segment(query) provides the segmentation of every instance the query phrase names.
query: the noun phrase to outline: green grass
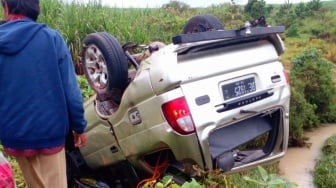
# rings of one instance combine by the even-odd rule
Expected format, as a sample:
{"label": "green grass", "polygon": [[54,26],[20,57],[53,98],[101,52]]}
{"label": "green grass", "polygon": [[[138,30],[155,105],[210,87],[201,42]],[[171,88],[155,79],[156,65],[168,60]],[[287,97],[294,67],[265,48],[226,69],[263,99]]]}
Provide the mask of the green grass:
{"label": "green grass", "polygon": [[336,135],[334,135],[326,140],[322,148],[322,156],[317,163],[314,170],[314,184],[319,188],[327,188],[336,187]]}

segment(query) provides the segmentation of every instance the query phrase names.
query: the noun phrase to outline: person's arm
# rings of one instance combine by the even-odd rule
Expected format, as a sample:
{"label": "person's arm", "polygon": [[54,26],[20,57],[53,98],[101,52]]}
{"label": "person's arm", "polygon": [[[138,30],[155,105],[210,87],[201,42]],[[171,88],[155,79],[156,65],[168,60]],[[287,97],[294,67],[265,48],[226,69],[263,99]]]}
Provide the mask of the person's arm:
{"label": "person's arm", "polygon": [[60,48],[59,46],[61,56],[60,61],[60,71],[63,83],[64,90],[68,109],[69,120],[70,130],[74,132],[74,138],[75,146],[79,147],[85,145],[86,141],[86,136],[84,132],[87,123],[84,116],[84,110],[82,94],[78,84],[73,62],[68,48],[64,40],[60,37]]}

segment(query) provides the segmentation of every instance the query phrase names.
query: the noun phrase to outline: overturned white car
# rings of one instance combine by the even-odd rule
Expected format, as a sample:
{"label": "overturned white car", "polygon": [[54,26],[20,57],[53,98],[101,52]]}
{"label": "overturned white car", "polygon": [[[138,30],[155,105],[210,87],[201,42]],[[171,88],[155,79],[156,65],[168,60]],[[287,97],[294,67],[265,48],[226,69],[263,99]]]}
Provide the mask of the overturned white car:
{"label": "overturned white car", "polygon": [[89,34],[83,41],[83,63],[86,76],[92,88],[96,91],[96,95],[85,103],[85,114],[88,121],[86,132],[88,136],[88,144],[81,149],[68,147],[67,151],[69,176],[75,179],[78,185],[86,183],[78,179],[89,174],[97,176],[101,172],[105,177],[104,182],[113,187],[112,179],[123,172],[112,173],[114,168],[118,167],[138,178],[126,183],[132,187],[141,179],[141,172],[150,175],[156,173],[159,165],[161,174],[175,174],[179,171],[187,177],[197,176],[197,169],[211,170],[220,169],[224,172],[233,172],[278,160],[285,154],[288,138],[290,87],[286,72],[278,57],[284,52],[284,46],[279,35],[285,28],[281,26],[268,26],[259,19],[257,23],[235,30],[225,30],[222,24],[212,15],[199,15],[189,20],[184,29],[183,34],[173,37],[171,44],[154,43],[147,46],[128,43],[122,46],[110,33],[102,32]]}

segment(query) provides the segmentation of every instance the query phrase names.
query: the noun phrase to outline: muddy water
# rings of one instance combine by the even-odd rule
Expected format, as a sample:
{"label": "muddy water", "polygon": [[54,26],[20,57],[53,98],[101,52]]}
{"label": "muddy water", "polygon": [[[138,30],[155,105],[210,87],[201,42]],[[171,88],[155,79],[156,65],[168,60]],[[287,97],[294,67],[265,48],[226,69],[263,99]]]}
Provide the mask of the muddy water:
{"label": "muddy water", "polygon": [[309,138],[308,142],[311,143],[310,148],[289,148],[287,151],[285,156],[281,159],[280,164],[280,175],[292,182],[296,182],[299,188],[315,188],[313,181],[312,173],[314,169],[315,164],[321,155],[321,149],[325,140],[331,136],[336,134],[336,124],[328,124],[314,130],[315,131],[305,133],[305,136]]}

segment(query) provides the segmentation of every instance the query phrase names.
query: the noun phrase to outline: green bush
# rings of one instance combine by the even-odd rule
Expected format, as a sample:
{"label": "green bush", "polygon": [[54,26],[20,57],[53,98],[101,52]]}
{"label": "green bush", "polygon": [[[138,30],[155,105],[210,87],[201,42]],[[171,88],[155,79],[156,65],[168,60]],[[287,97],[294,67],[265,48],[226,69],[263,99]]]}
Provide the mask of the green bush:
{"label": "green bush", "polygon": [[299,35],[298,30],[299,32],[298,27],[298,25],[296,24],[294,24],[290,26],[285,32],[286,37],[298,37]]}
{"label": "green bush", "polygon": [[334,94],[336,93],[336,87],[333,78],[334,65],[330,62],[322,58],[321,51],[314,48],[308,48],[303,50],[302,54],[295,58],[292,63],[292,68],[291,72],[299,79],[305,83],[304,90],[304,95],[307,101],[311,104],[317,106],[315,112],[321,122],[336,122],[336,116],[334,112],[336,111],[336,107],[335,105],[336,99]]}
{"label": "green bush", "polygon": [[297,79],[291,74],[290,73],[291,79],[291,88],[290,111],[290,115],[289,128],[290,138],[294,139],[298,139],[301,138],[305,129],[309,129],[315,127],[319,124],[319,121],[317,116],[315,113],[316,106],[309,103],[308,103],[303,94],[304,84],[301,80]]}
{"label": "green bush", "polygon": [[322,151],[324,155],[335,154],[336,154],[336,135],[335,135],[331,137],[326,140],[322,148]]}
{"label": "green bush", "polygon": [[336,135],[334,135],[326,140],[322,149],[323,153],[323,154],[322,158],[318,161],[315,167],[314,174],[314,184],[319,188],[327,188],[336,187]]}
{"label": "green bush", "polygon": [[308,130],[319,126],[321,122],[323,123],[336,121],[336,113],[335,115],[336,108],[335,104],[336,100],[335,94],[336,90],[335,84],[333,80],[334,66],[332,63],[322,58],[321,53],[318,49],[312,48],[306,48],[297,56],[292,61],[292,65],[290,73],[291,86],[290,117],[290,125],[289,129],[290,135],[290,139],[297,140],[301,140],[304,130]]}

